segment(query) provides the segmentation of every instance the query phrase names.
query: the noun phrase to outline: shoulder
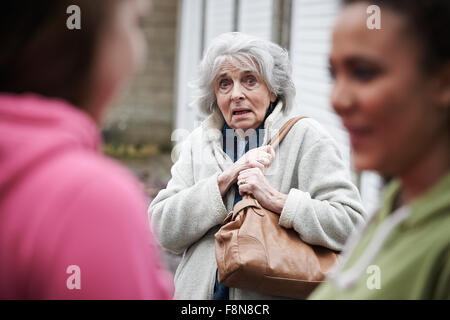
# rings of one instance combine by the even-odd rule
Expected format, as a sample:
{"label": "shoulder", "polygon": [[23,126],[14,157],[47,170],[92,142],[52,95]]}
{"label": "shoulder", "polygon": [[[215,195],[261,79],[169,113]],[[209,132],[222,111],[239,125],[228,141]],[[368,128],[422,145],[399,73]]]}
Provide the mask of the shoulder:
{"label": "shoulder", "polygon": [[175,141],[177,146],[183,146],[183,148],[191,148],[201,144],[203,141],[212,139],[214,133],[217,139],[217,133],[221,134],[221,132],[205,125],[205,120],[201,125],[195,128],[191,131],[187,129],[177,129],[172,136]]}
{"label": "shoulder", "polygon": [[[73,150],[61,153],[44,164],[37,172],[34,178],[42,182],[47,177],[53,177],[46,184],[47,190],[52,192],[46,192],[46,200],[57,206],[59,205],[67,207],[69,204],[88,209],[100,209],[111,204],[117,205],[121,203],[131,206],[143,202],[145,207],[145,195],[142,187],[136,178],[124,167],[114,160],[93,151],[79,150]],[[80,198],[84,199],[82,202]]]}
{"label": "shoulder", "polygon": [[177,162],[181,158],[190,158],[193,152],[197,145],[200,147],[202,139],[203,131],[201,127],[197,127],[191,132],[186,129],[179,129],[175,130],[176,134],[172,136],[175,140],[175,145],[172,151],[173,162]]}
{"label": "shoulder", "polygon": [[335,152],[341,152],[335,140],[320,123],[315,120],[311,118],[303,118],[294,125],[285,139],[288,143],[286,144],[294,144],[299,146],[303,153],[313,149],[328,150]]}
{"label": "shoulder", "polygon": [[222,133],[221,129],[223,125],[223,121],[221,124],[221,119],[215,113],[202,122],[200,126],[197,127],[191,131],[184,129],[178,129],[175,137],[176,145],[174,151],[176,158],[178,158],[180,154],[192,153],[197,154],[201,154],[205,149],[211,147],[211,142],[218,141],[222,138]]}
{"label": "shoulder", "polygon": [[[80,266],[83,277],[87,277],[86,283],[93,284],[78,293],[84,297],[107,297],[120,298],[125,297],[148,298],[157,296],[161,280],[157,279],[158,249],[150,229],[147,213],[147,202],[143,190],[133,175],[115,161],[94,152],[84,152],[80,150],[67,152],[55,158],[42,169],[42,173],[55,175],[55,181],[49,185],[50,192],[43,192],[43,202],[38,205],[38,215],[42,226],[39,231],[41,236],[36,241],[36,246],[43,248],[40,263],[46,267],[47,273],[61,270],[48,290],[49,295],[59,295],[61,291],[64,296],[77,294],[76,290],[68,292],[65,288],[67,276],[64,272],[69,265]],[[135,283],[145,284],[145,289]],[[111,279],[119,279],[111,284]],[[161,288],[159,297],[163,297]]]}
{"label": "shoulder", "polygon": [[130,241],[139,240],[145,242],[149,241],[149,231],[147,211],[148,201],[144,191],[139,182],[130,172],[114,161],[99,154],[74,151],[60,156],[48,165],[53,167],[46,172],[55,177],[54,181],[48,184],[48,189],[41,193],[42,197],[38,211],[48,208],[40,213],[46,225],[51,226],[60,237],[63,233],[69,239],[79,239],[80,245],[88,246],[89,242],[94,245],[103,246],[104,241],[116,246],[120,246],[120,241],[124,247]]}
{"label": "shoulder", "polygon": [[296,137],[303,137],[309,141],[310,143],[314,143],[320,140],[334,140],[331,136],[321,124],[315,120],[311,118],[303,118],[296,123],[291,130]]}
{"label": "shoulder", "polygon": [[81,180],[87,180],[92,181],[94,177],[97,182],[114,183],[120,181],[134,184],[136,181],[131,172],[117,161],[113,159],[96,152],[86,152],[79,150],[80,151],[75,151],[64,154],[58,159],[56,164],[59,169],[69,168]]}
{"label": "shoulder", "polygon": [[430,248],[434,248],[433,247],[442,252],[446,252],[447,256],[450,252],[450,236],[448,232],[450,229],[450,208],[448,208],[436,213],[427,220],[422,221],[422,226],[416,222],[417,228],[422,227],[423,231],[422,230],[423,235],[430,239],[429,240]]}

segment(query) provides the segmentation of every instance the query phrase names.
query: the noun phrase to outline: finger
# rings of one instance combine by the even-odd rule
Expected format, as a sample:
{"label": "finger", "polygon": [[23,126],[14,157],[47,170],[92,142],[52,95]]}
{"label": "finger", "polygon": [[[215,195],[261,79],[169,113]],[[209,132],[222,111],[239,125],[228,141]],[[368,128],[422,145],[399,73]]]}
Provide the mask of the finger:
{"label": "finger", "polygon": [[275,157],[275,153],[274,149],[270,144],[268,147],[269,152],[273,159]]}
{"label": "finger", "polygon": [[257,159],[261,157],[265,154],[267,154],[267,152],[265,148],[264,147],[260,147],[249,151],[248,154],[248,156],[252,159]]}
{"label": "finger", "polygon": [[238,187],[239,187],[247,183],[247,177],[243,176],[241,176],[237,179],[237,183]]}
{"label": "finger", "polygon": [[237,181],[238,188],[239,187],[245,185],[247,183],[245,179],[241,179]]}
{"label": "finger", "polygon": [[246,179],[247,178],[251,176],[253,171],[253,167],[252,169],[247,169],[240,172],[238,176],[238,180]]}
{"label": "finger", "polygon": [[261,174],[261,170],[260,170],[257,168],[252,168],[250,169],[244,170],[239,173],[238,177],[238,181],[240,181],[244,180],[248,182],[249,180],[250,179],[255,176]]}
{"label": "finger", "polygon": [[264,170],[265,166],[264,164],[256,160],[251,160],[249,164],[249,168],[247,170],[253,169],[257,169]]}
{"label": "finger", "polygon": [[263,157],[265,153],[261,152],[253,152],[248,154],[246,159],[248,163],[256,162],[257,160],[262,158]]}
{"label": "finger", "polygon": [[257,161],[260,162],[262,164],[263,164],[264,167],[268,167],[271,163],[271,159],[267,157],[265,157]]}
{"label": "finger", "polygon": [[271,146],[270,145],[266,145],[261,148],[266,152],[269,153],[270,151]]}
{"label": "finger", "polygon": [[260,163],[263,167],[267,167],[271,162],[271,160],[267,154],[266,155],[262,155],[259,157],[253,160],[254,163]]}
{"label": "finger", "polygon": [[259,149],[258,155],[261,156],[272,156],[270,152],[270,148],[272,147],[269,146],[264,146]]}
{"label": "finger", "polygon": [[258,162],[261,166],[249,168],[248,174],[253,175],[261,174],[263,173],[265,168],[262,164]]}
{"label": "finger", "polygon": [[244,196],[248,194],[244,192],[240,190],[239,189],[239,194],[242,196]]}
{"label": "finger", "polygon": [[248,184],[243,184],[239,186],[239,194],[242,196],[248,194],[252,194],[251,191],[251,189]]}
{"label": "finger", "polygon": [[275,154],[273,147],[269,145],[265,146],[264,147],[264,153],[268,155],[272,158],[276,155]]}

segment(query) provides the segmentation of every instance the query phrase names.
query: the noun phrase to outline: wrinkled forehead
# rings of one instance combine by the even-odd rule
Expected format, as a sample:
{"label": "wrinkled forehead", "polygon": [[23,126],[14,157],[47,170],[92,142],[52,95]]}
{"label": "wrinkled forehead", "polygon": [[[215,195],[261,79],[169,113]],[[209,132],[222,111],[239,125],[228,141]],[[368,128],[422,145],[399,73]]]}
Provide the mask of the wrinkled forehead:
{"label": "wrinkled forehead", "polygon": [[228,75],[244,73],[251,72],[255,73],[259,75],[260,74],[259,69],[257,65],[251,58],[245,57],[221,56],[216,59],[214,69],[215,79]]}

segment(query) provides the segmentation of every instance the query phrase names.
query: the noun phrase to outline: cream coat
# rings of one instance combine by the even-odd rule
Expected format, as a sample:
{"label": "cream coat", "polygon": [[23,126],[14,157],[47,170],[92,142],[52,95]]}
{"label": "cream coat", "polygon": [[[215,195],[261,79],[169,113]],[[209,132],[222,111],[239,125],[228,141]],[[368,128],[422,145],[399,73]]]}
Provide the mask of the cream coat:
{"label": "cream coat", "polygon": [[[183,255],[175,275],[175,299],[212,299],[215,280],[216,264],[214,246],[214,236],[228,212],[232,210],[234,195],[234,186],[230,189],[223,199],[220,194],[217,181],[218,175],[234,163],[222,150],[222,137],[221,130],[225,121],[218,110],[203,122],[201,126],[194,130],[184,142],[178,159],[171,169],[172,176],[166,188],[160,191],[151,204],[149,210],[152,227],[162,246],[169,251]],[[276,151],[276,157],[265,173],[270,184],[282,193],[288,194],[287,201],[280,216],[280,225],[287,228],[294,228],[305,242],[340,250],[357,224],[363,223],[365,216],[358,191],[351,181],[349,173],[336,144],[321,126],[314,119],[302,119],[294,126]],[[265,121],[264,146],[289,118],[283,113],[281,102]],[[230,288],[230,299],[272,299],[277,298],[254,292]]]}

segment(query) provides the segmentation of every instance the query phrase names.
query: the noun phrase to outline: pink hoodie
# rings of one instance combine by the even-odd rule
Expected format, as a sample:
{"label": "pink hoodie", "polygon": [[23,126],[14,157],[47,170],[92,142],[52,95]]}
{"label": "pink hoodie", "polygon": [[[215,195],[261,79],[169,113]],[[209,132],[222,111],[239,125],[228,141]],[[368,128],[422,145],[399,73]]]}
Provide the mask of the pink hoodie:
{"label": "pink hoodie", "polygon": [[169,276],[159,265],[160,260],[159,249],[152,237],[146,212],[147,208],[145,197],[137,181],[125,170],[113,161],[101,155],[97,150],[101,141],[96,124],[88,115],[60,100],[52,100],[33,95],[0,95],[0,299],[167,299],[172,297],[173,287]]}

